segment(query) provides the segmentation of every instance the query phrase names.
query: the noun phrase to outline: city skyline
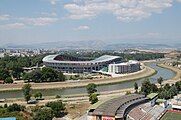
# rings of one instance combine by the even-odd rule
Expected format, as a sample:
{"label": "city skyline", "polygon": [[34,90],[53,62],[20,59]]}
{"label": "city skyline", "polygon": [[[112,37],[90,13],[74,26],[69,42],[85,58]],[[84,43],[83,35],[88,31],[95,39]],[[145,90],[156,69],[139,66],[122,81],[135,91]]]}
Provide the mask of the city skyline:
{"label": "city skyline", "polygon": [[20,45],[25,44],[32,44],[39,43],[56,42],[60,41],[64,42],[69,41],[86,41],[93,40],[108,41],[114,43],[118,42],[135,43],[158,43],[171,44],[180,43],[181,35],[181,23],[180,25],[181,18],[181,14],[177,11],[181,11],[181,0],[141,0],[143,1],[135,0],[30,0],[32,1],[16,0],[13,1],[9,0],[1,0],[0,9],[0,40],[2,45],[11,44],[16,44]]}

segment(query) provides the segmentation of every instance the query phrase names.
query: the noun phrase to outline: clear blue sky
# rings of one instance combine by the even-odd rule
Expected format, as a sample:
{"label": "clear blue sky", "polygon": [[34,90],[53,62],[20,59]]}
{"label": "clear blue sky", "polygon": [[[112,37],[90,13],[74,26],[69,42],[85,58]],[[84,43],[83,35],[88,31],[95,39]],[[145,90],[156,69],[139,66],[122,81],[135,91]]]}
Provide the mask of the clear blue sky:
{"label": "clear blue sky", "polygon": [[45,42],[68,41],[95,40],[108,41],[113,43],[117,42],[130,43],[138,43],[142,42],[155,43],[181,43],[181,0],[0,0],[0,39],[1,45],[10,44],[8,43],[17,44],[22,44],[41,43]]}

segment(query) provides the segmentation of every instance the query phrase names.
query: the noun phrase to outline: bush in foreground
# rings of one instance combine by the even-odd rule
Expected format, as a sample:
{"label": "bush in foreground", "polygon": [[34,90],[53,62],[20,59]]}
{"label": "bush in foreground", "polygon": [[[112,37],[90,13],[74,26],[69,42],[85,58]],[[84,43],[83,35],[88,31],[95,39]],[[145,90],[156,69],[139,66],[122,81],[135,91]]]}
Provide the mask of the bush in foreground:
{"label": "bush in foreground", "polygon": [[34,114],[33,119],[36,120],[52,120],[54,116],[53,114],[53,110],[51,108],[47,107],[45,107],[38,109]]}
{"label": "bush in foreground", "polygon": [[90,93],[89,100],[91,103],[92,104],[93,104],[97,102],[98,102],[98,98],[96,93],[92,93],[91,95]]}
{"label": "bush in foreground", "polygon": [[53,112],[55,117],[60,117],[64,115],[65,106],[66,105],[61,102],[63,101],[58,100],[60,101],[49,102],[44,106],[49,107],[53,110]]}
{"label": "bush in foreground", "polygon": [[7,109],[8,112],[20,111],[24,111],[25,107],[26,106],[19,105],[15,103],[13,103],[13,104],[8,106]]}

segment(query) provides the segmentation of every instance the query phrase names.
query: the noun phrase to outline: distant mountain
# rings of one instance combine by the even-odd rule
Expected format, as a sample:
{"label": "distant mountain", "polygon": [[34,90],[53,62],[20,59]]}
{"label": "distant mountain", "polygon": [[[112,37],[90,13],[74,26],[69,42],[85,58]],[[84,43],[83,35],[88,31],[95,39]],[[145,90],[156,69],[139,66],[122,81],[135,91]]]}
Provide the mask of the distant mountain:
{"label": "distant mountain", "polygon": [[81,49],[88,49],[105,50],[116,50],[128,48],[134,48],[151,49],[174,49],[181,49],[181,43],[179,44],[168,45],[166,44],[157,44],[139,43],[136,44],[132,43],[110,43],[105,41],[95,40],[91,40],[87,41],[68,41],[50,42],[42,43],[32,44],[18,45],[12,44],[8,44],[7,43],[6,48],[32,48],[30,49],[36,48],[40,48],[49,49],[53,48],[64,49],[70,50]]}
{"label": "distant mountain", "polygon": [[110,44],[105,47],[108,49],[117,49],[132,48],[139,48],[150,49],[154,49],[163,48],[161,49],[166,48],[174,48],[172,46],[164,44],[145,44],[141,43],[143,44]]}
{"label": "distant mountain", "polygon": [[63,41],[55,42],[49,42],[43,43],[33,44],[17,45],[8,44],[7,43],[6,48],[47,48],[45,49],[52,48],[68,49],[99,49],[103,46],[102,45],[106,44],[102,41],[95,41],[92,40],[88,41],[67,41],[61,42]]}

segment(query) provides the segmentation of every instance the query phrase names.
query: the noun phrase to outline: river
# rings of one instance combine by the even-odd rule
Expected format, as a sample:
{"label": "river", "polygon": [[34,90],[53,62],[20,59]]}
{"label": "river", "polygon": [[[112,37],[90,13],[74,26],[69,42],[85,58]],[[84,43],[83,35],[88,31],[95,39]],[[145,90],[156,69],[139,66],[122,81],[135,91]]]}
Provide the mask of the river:
{"label": "river", "polygon": [[[33,90],[33,93],[37,92],[35,91],[40,91],[43,95],[44,96],[50,96],[63,95],[67,95],[82,94],[87,92],[85,87],[81,87],[79,88],[73,88],[57,89],[53,89]],[[113,84],[101,85],[97,87],[98,91],[99,92],[108,91],[119,90],[127,88],[131,88],[134,87],[134,83],[137,82],[139,86],[141,85],[142,81],[146,80],[145,79],[144,77],[144,79],[140,79],[133,81],[117,83]],[[157,83],[157,78],[161,76],[165,80],[167,80],[175,76],[175,73],[172,71],[168,69],[163,68],[156,66],[156,63],[147,63],[146,65],[150,67],[151,67],[157,71],[157,73],[149,78],[152,83]],[[0,92],[0,99],[7,98],[22,98],[23,96],[21,89],[16,91],[10,91]]]}

